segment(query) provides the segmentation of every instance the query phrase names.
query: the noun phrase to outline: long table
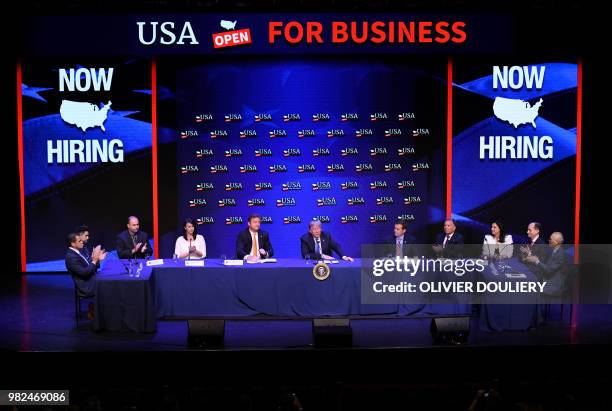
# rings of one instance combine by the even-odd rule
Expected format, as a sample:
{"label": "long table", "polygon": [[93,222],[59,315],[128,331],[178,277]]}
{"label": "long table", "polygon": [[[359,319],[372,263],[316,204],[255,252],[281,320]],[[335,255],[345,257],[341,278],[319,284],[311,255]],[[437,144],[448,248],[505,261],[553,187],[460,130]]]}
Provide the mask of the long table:
{"label": "long table", "polygon": [[[223,318],[238,318],[264,316],[288,318],[309,318],[331,316],[408,316],[420,314],[427,315],[472,315],[472,306],[461,300],[447,300],[418,304],[361,304],[361,266],[359,258],[352,262],[341,261],[337,264],[331,264],[331,276],[322,282],[313,277],[313,263],[299,259],[279,259],[277,263],[245,264],[241,266],[225,266],[222,260],[206,259],[204,267],[186,267],[184,261],[164,260],[163,265],[148,267],[144,263],[139,277],[129,276],[123,260],[106,261],[97,275],[93,330],[156,332],[158,319]],[[537,325],[536,305],[513,306],[491,305],[481,310],[481,328],[494,330],[507,329],[526,329]]]}
{"label": "long table", "polygon": [[275,263],[246,264],[242,266],[224,266],[222,260],[206,259],[204,267],[185,267],[183,261],[164,260],[164,265],[151,267],[144,265],[140,277],[130,277],[125,268],[125,261],[115,260],[106,262],[97,275],[95,305],[94,330],[156,332],[157,319],[170,318],[221,318],[264,316],[306,318],[329,316],[355,316],[390,315],[407,316],[419,313],[446,315],[470,315],[471,307],[467,305],[443,304],[361,304],[360,273],[360,261],[348,262],[343,261],[331,265],[331,275],[326,281],[318,281],[312,274],[313,264],[301,259],[282,259]]}

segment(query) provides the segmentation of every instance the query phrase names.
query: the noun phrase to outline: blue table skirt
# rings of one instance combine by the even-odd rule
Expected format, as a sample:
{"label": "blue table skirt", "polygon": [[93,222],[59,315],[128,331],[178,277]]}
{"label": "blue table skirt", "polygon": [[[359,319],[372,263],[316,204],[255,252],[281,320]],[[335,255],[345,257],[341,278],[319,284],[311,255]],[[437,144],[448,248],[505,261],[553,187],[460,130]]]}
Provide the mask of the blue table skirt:
{"label": "blue table skirt", "polygon": [[[484,294],[480,306],[479,328],[484,331],[525,330],[535,328],[541,323],[542,318],[539,301],[538,297],[529,298],[519,295],[515,296],[507,294],[502,296],[498,294]],[[513,271],[524,273],[527,277],[523,279],[507,278],[502,274],[496,275],[490,270],[485,270],[480,276],[480,280],[489,282],[494,281],[511,282],[524,281],[538,281],[536,275],[530,271],[528,267],[523,264],[516,259],[505,260],[513,269]],[[502,304],[499,302],[507,302],[510,304]]]}
{"label": "blue table skirt", "polygon": [[180,317],[238,317],[260,315],[291,317],[345,316],[350,315],[395,315],[406,316],[420,313],[443,315],[470,315],[471,305],[450,302],[439,304],[391,304],[379,305],[361,304],[360,271],[360,260],[331,265],[331,276],[325,281],[316,280],[312,273],[313,265],[298,259],[283,259],[276,263],[264,264],[247,264],[238,267],[224,266],[220,260],[205,260],[205,267],[185,267],[182,261],[165,260],[162,266],[144,267],[139,278],[129,277],[122,261],[107,261],[98,275],[96,286],[96,314],[94,324],[95,330],[128,330],[140,332],[154,332],[157,318]]}

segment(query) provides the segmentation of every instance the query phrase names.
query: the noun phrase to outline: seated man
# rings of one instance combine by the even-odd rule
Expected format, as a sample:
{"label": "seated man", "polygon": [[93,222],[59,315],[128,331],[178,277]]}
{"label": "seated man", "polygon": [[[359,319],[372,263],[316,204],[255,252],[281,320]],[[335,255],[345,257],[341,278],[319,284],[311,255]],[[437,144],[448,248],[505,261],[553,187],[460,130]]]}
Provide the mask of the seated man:
{"label": "seated man", "polygon": [[79,235],[83,242],[83,247],[81,250],[81,254],[85,256],[88,259],[92,258],[91,257],[91,251],[88,245],[88,243],[90,236],[90,232],[88,226],[84,225],[82,225],[77,228],[76,233]]}
{"label": "seated man", "polygon": [[416,244],[416,239],[411,235],[407,233],[407,229],[408,223],[404,219],[395,223],[394,228],[394,235],[391,249],[388,255],[390,257],[403,257],[405,256],[411,258],[420,256],[420,253]]}
{"label": "seated man", "polygon": [[83,248],[83,242],[80,236],[76,233],[70,233],[67,238],[68,248],[65,259],[65,264],[68,271],[71,275],[75,283],[75,285],[80,296],[89,297],[94,295],[95,288],[95,275],[100,266],[100,262],[106,258],[107,253],[98,245],[92,250],[91,260],[87,259],[81,252]]}
{"label": "seated man", "polygon": [[313,220],[309,222],[309,232],[303,235],[300,240],[302,257],[306,259],[321,260],[333,260],[332,253],[334,252],[344,260],[347,261],[354,261],[351,257],[344,255],[344,254],[339,244],[332,239],[331,234],[323,231],[321,222],[317,220]]}
{"label": "seated man", "polygon": [[555,232],[550,235],[549,241],[549,245],[552,250],[548,255],[546,261],[541,261],[538,256],[532,255],[525,258],[525,261],[531,263],[532,269],[536,275],[547,282],[542,293],[553,296],[562,296],[567,290],[567,258],[562,246],[564,241],[563,234],[559,232]]}
{"label": "seated man", "polygon": [[456,231],[457,228],[454,219],[445,220],[443,228],[444,232],[438,235],[435,245],[432,247],[437,257],[448,258],[461,258],[463,254],[464,239],[460,233]]}
{"label": "seated man", "polygon": [[139,222],[138,218],[134,216],[129,216],[127,224],[127,229],[119,234],[116,239],[116,248],[119,259],[133,259],[131,258],[142,259],[152,255],[152,248],[149,243],[147,233],[139,230]]}
{"label": "seated man", "polygon": [[248,226],[246,229],[239,232],[236,243],[236,255],[238,259],[242,259],[250,262],[254,262],[264,258],[270,258],[273,254],[273,250],[268,233],[260,229],[261,223],[261,216],[258,214],[253,214],[248,217]]}
{"label": "seated man", "polygon": [[545,241],[541,238],[540,234],[541,230],[541,224],[537,222],[532,222],[528,225],[527,232],[529,240],[527,244],[520,247],[521,255],[521,260],[525,263],[530,264],[525,259],[530,256],[533,255],[537,256],[540,261],[545,261],[548,256],[548,248]]}

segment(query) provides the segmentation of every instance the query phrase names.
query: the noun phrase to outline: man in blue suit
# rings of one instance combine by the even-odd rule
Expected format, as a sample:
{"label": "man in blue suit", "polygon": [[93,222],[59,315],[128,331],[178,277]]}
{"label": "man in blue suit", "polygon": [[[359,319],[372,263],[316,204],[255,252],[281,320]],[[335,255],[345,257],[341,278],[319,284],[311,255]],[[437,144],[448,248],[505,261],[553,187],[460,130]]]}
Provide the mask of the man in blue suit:
{"label": "man in blue suit", "polygon": [[461,258],[463,254],[464,239],[462,235],[456,231],[457,227],[453,219],[447,219],[444,223],[444,233],[438,235],[435,245],[432,247],[438,257],[449,258]]}
{"label": "man in blue suit", "polygon": [[301,252],[303,258],[317,260],[332,260],[334,252],[344,260],[352,262],[353,260],[351,257],[344,255],[341,246],[334,240],[332,238],[330,233],[322,231],[322,225],[320,221],[316,220],[309,221],[309,232],[300,238]]}
{"label": "man in blue suit", "polygon": [[404,220],[394,223],[394,234],[392,248],[389,253],[389,256],[394,257],[420,257],[420,253],[416,243],[415,237],[407,233],[408,223]]}
{"label": "man in blue suit", "polygon": [[262,216],[258,214],[251,214],[248,218],[247,228],[239,232],[236,242],[236,259],[242,259],[248,262],[254,262],[272,257],[274,252],[268,233],[261,229],[261,224]]}
{"label": "man in blue suit", "polygon": [[78,233],[70,233],[67,238],[68,248],[66,252],[65,263],[67,269],[74,281],[79,295],[89,297],[94,295],[95,279],[95,275],[100,266],[100,262],[106,258],[107,253],[98,245],[93,249],[90,259],[82,254],[83,241]]}
{"label": "man in blue suit", "polygon": [[560,296],[566,293],[568,288],[567,279],[567,257],[563,249],[564,236],[559,232],[555,232],[550,235],[549,244],[551,251],[548,255],[545,261],[540,260],[538,256],[534,255],[526,257],[525,261],[531,263],[534,271],[541,279],[546,280],[546,284],[542,293],[552,296]]}
{"label": "man in blue suit", "polygon": [[520,247],[522,261],[529,264],[525,259],[529,256],[533,255],[537,256],[540,261],[544,261],[547,259],[549,251],[549,247],[547,247],[546,243],[541,237],[541,224],[537,222],[531,222],[528,226],[527,231],[527,235],[529,239],[528,243]]}

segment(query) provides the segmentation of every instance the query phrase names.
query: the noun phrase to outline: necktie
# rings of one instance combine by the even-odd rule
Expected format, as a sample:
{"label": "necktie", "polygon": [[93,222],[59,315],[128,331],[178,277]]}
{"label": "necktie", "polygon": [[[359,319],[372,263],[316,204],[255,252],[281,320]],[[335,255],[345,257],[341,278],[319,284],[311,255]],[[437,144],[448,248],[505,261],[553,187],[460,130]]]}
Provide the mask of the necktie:
{"label": "necktie", "polygon": [[315,238],[315,252],[320,255],[322,254],[321,246],[319,238]]}
{"label": "necktie", "polygon": [[78,250],[77,253],[80,257],[84,259],[87,264],[89,265],[90,263],[87,258],[82,255]]}
{"label": "necktie", "polygon": [[445,239],[443,246],[443,248],[445,248],[447,244],[450,239],[451,235],[449,234],[448,234]]}
{"label": "necktie", "polygon": [[258,249],[257,238],[257,234],[255,233],[251,233],[252,235],[252,248],[251,255],[257,257],[258,255]]}
{"label": "necktie", "polygon": [[396,241],[396,256],[401,257],[402,255],[402,241],[398,238]]}

